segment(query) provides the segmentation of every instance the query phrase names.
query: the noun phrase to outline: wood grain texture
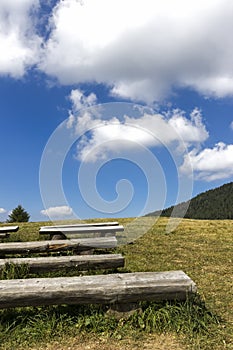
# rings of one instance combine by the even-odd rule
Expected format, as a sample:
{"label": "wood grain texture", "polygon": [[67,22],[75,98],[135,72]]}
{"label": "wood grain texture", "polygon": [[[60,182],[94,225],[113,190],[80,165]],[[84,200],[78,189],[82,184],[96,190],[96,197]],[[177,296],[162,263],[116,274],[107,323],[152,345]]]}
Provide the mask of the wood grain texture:
{"label": "wood grain texture", "polygon": [[60,304],[105,304],[122,303],[137,302],[141,300],[153,301],[170,300],[185,300],[187,296],[196,292],[196,284],[182,271],[169,271],[167,272],[145,272],[118,274],[98,275],[91,276],[73,277],[45,278],[17,280],[5,280],[0,281],[0,308],[23,306],[31,306]]}
{"label": "wood grain texture", "polygon": [[58,271],[62,269],[74,268],[80,271],[92,269],[109,269],[116,268],[124,266],[124,257],[120,254],[102,254],[100,255],[88,255],[82,256],[78,255],[70,256],[48,257],[21,258],[0,259],[0,271],[4,269],[7,264],[12,264],[19,265],[26,264],[30,272],[34,273],[41,272]]}
{"label": "wood grain texture", "polygon": [[42,241],[22,242],[16,242],[0,243],[0,256],[3,256],[9,254],[41,253],[46,252],[51,252],[71,250],[75,250],[79,251],[91,249],[93,248],[98,249],[106,249],[115,248],[117,245],[117,241],[115,237],[99,237],[95,238],[75,239],[69,240],[65,239],[65,240]]}

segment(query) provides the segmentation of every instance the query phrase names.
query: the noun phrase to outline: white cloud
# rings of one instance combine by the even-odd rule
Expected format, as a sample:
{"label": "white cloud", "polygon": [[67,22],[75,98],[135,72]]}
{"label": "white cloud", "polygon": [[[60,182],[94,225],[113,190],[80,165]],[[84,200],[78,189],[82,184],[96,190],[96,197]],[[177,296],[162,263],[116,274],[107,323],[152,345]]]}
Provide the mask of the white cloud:
{"label": "white cloud", "polygon": [[4,208],[0,208],[0,214],[2,214],[6,213],[6,210]]}
{"label": "white cloud", "polygon": [[72,107],[74,111],[78,111],[83,108],[87,108],[96,104],[97,100],[97,98],[95,94],[94,93],[90,93],[90,94],[86,96],[82,90],[78,89],[73,89],[75,90],[72,90],[70,95],[70,99],[72,103]]}
{"label": "white cloud", "polygon": [[230,125],[230,127],[233,131],[233,120]]}
{"label": "white cloud", "polygon": [[[34,65],[49,75],[58,79],[63,84],[94,83],[103,83],[108,85],[113,95],[150,102],[166,97],[174,87],[190,87],[207,96],[221,97],[233,95],[233,49],[231,35],[233,28],[233,2],[229,0],[196,1],[172,0],[97,0],[58,0],[48,15],[33,11],[40,8],[40,0],[0,0],[0,74],[4,75],[8,74],[16,78],[21,77]],[[37,34],[37,25],[41,22],[44,26],[49,15],[49,26],[43,31],[44,39]],[[80,97],[80,104],[93,103],[95,96],[86,96]]]}
{"label": "white cloud", "polygon": [[211,181],[215,180],[228,178],[233,176],[233,145],[226,145],[225,143],[219,142],[213,149],[207,148],[198,153],[196,150],[192,150],[189,154],[185,156],[183,164],[180,169],[183,173],[189,173],[190,163],[191,162],[196,178],[207,181]]}
{"label": "white cloud", "polygon": [[[125,114],[121,119],[113,116],[108,115],[108,119],[102,119],[97,107],[79,114],[75,117],[73,113],[68,120],[67,127],[73,128],[74,132],[80,135],[84,134],[79,140],[77,147],[77,158],[82,162],[95,162],[98,160],[106,160],[111,158],[111,156],[120,156],[122,151],[132,152],[140,146],[150,149],[154,147],[165,146],[168,150],[172,151],[176,150],[183,159],[183,163],[180,167],[181,173],[186,174],[193,172],[196,178],[206,181],[211,181],[219,179],[224,179],[233,176],[233,145],[229,145],[219,142],[213,149],[207,148],[203,149],[204,143],[208,138],[209,134],[202,120],[202,113],[197,107],[187,117],[184,111],[176,109],[165,113],[156,113],[152,111],[141,110],[141,116],[136,118]],[[88,137],[84,133],[89,130]]]}
{"label": "white cloud", "polygon": [[150,102],[161,98],[168,94],[173,87],[193,87],[199,92],[209,96],[221,97],[233,94],[233,50],[231,34],[233,30],[233,2],[229,0],[196,1],[172,0],[147,0],[143,1],[135,0],[100,0],[96,1],[88,0],[60,0],[54,8],[50,21],[51,33],[46,43],[44,54],[40,67],[46,73],[57,78],[63,84],[69,84],[85,82],[95,82],[108,84],[112,89],[113,94],[123,97]]}
{"label": "white cloud", "polygon": [[0,60],[0,74],[6,75],[8,74],[16,78],[23,77],[27,67],[37,63],[39,58],[39,48],[42,40],[36,34],[31,11],[39,6],[39,0],[1,0],[0,5],[0,47],[1,51]]}
{"label": "white cloud", "polygon": [[[69,98],[72,104],[72,108],[69,112],[69,117],[66,124],[67,128],[71,129],[74,125],[76,120],[74,113],[76,113],[80,111],[85,108],[85,109],[97,104],[97,96],[93,93],[88,94],[90,95],[85,95],[83,91],[79,89],[72,89]],[[91,114],[87,112],[89,111],[84,111],[84,114],[86,117]],[[93,125],[93,120],[92,123]]]}
{"label": "white cloud", "polygon": [[43,210],[41,210],[41,214],[47,216],[52,217],[56,217],[54,218],[60,217],[71,216],[73,213],[73,211],[71,207],[67,206],[54,206],[56,207],[51,207],[47,209]]}
{"label": "white cloud", "polygon": [[78,143],[77,152],[77,158],[82,161],[87,162],[93,162],[99,159],[105,159],[111,154],[119,154],[122,150],[127,149],[132,151],[139,145],[148,148],[156,147],[162,145],[169,147],[174,143],[174,147],[180,146],[181,153],[185,147],[192,145],[198,145],[205,141],[208,137],[208,133],[202,121],[201,113],[197,108],[191,113],[190,118],[186,117],[184,112],[179,110],[170,111],[169,115],[144,113],[141,117],[136,118],[125,115],[122,120],[115,117],[111,117],[107,120],[102,119],[90,112],[85,112],[76,117],[72,114],[68,120],[67,125],[68,128],[73,127],[77,134],[82,135],[82,131],[90,130],[90,137],[84,135]]}

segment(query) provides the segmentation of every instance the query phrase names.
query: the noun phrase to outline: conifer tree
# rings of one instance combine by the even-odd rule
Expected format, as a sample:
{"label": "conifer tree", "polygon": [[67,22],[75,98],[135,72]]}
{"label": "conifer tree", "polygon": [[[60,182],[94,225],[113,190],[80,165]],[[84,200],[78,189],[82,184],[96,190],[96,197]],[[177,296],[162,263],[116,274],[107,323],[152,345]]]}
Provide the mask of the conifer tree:
{"label": "conifer tree", "polygon": [[9,214],[7,222],[9,223],[18,222],[28,222],[30,217],[30,216],[26,211],[21,205],[18,205],[17,207],[12,210],[11,214]]}

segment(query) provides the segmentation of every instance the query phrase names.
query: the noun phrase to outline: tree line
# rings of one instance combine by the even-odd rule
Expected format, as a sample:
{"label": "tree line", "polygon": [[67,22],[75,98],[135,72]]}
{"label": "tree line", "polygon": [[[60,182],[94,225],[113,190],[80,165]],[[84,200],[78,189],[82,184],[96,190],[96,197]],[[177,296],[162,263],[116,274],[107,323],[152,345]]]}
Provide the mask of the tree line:
{"label": "tree line", "polygon": [[233,182],[228,183],[222,186],[202,193],[193,198],[189,201],[178,204],[165,209],[163,209],[161,213],[158,211],[148,214],[150,216],[154,215],[158,215],[166,217],[170,217],[174,208],[175,208],[176,217],[183,217],[184,209],[189,203],[188,209],[185,214],[183,218],[198,219],[221,220],[229,219],[233,219]]}

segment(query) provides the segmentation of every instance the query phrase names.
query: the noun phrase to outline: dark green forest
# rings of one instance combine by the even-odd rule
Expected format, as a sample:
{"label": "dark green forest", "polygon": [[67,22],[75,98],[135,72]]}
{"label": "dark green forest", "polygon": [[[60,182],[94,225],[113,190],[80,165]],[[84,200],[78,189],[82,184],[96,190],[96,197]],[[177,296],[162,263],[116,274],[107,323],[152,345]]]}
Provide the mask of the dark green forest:
{"label": "dark green forest", "polygon": [[152,213],[148,214],[148,216],[154,216],[158,215],[166,217],[170,217],[174,208],[176,209],[175,217],[183,217],[183,210],[185,206],[189,203],[188,209],[184,217],[192,219],[208,219],[212,220],[225,219],[233,219],[233,182],[225,184],[220,187],[204,192],[198,195],[187,202],[183,202],[175,206],[170,207],[162,210],[162,212],[156,211]]}

